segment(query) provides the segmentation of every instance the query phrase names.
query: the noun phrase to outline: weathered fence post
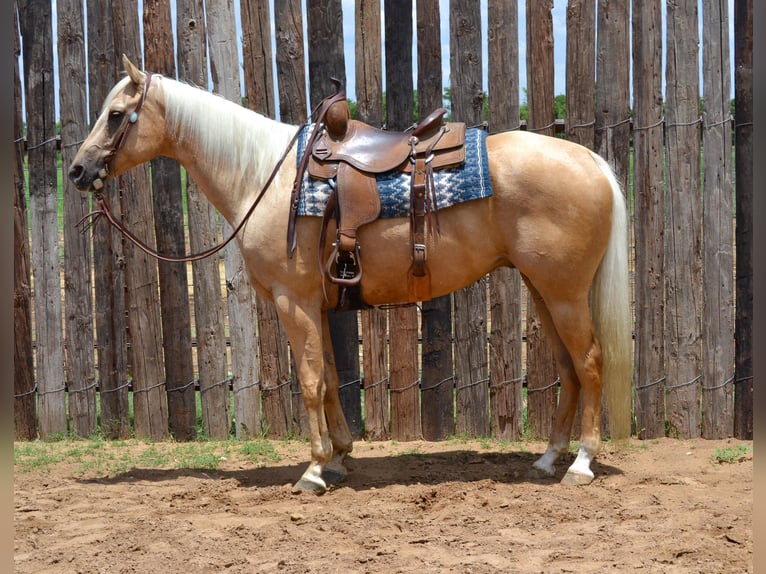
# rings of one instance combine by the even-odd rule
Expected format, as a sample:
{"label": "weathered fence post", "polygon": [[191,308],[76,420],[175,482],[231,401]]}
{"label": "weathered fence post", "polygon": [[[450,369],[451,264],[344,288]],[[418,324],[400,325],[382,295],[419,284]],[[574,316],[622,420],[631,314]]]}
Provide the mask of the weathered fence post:
{"label": "weathered fence post", "polygon": [[[126,294],[127,300],[127,322],[129,331],[131,372],[133,380],[133,397],[136,436],[148,438],[157,441],[165,439],[168,434],[168,415],[161,328],[161,312],[157,294],[159,290],[156,261],[132,245],[125,245]],[[122,191],[123,219],[127,227],[144,239],[151,247],[156,248],[148,167],[141,164],[118,178],[118,184]],[[114,47],[117,54],[126,54],[139,67],[142,53],[139,38],[139,23],[135,3],[127,0],[113,2]],[[123,66],[119,57],[112,74],[112,83],[122,78]]]}
{"label": "weathered fence post", "polygon": [[[595,146],[596,151],[609,163],[622,187],[624,195],[628,198],[630,137],[629,96],[630,51],[629,40],[629,4],[621,0],[599,0],[597,19],[597,68]],[[602,434],[609,435],[607,398],[603,396]],[[610,384],[607,380],[602,384]]]}
{"label": "weathered fence post", "polygon": [[596,72],[595,67],[596,9],[594,0],[569,0],[567,4],[566,37],[566,109],[565,128],[566,138],[594,150],[595,144],[595,90]]}
{"label": "weathered fence post", "polygon": [[736,288],[735,347],[735,394],[734,435],[740,439],[753,439],[753,390],[754,386],[752,358],[753,314],[753,6],[752,0],[734,0],[735,16],[735,142],[736,198]]}
{"label": "weathered fence post", "polygon": [[[472,285],[454,293],[455,315],[456,399],[457,403],[456,431],[471,436],[489,436],[488,368],[486,318],[487,314],[486,281],[482,279]],[[454,121],[464,121],[470,126],[476,126],[482,122],[483,99],[480,6],[478,0],[462,2],[451,1],[450,6],[450,51],[453,117]]]}
{"label": "weathered fence post", "polygon": [[[95,315],[102,432],[111,439],[127,438],[131,435],[129,397],[127,374],[127,333],[125,325],[125,266],[121,236],[117,230],[101,228],[93,233],[93,263],[98,272],[94,274],[95,299],[94,303]],[[89,114],[90,126],[96,122],[102,104],[113,83],[115,60],[114,40],[112,26],[112,5],[96,0],[87,0],[88,71]],[[119,189],[115,180],[109,180],[106,185],[106,195],[116,216],[122,213]]]}
{"label": "weathered fence post", "polygon": [[305,81],[303,22],[301,7],[301,0],[274,0],[275,19],[277,79],[280,117],[283,122],[297,125],[305,122],[307,118],[307,109]]}
{"label": "weathered fence post", "polygon": [[[526,0],[526,21],[527,38],[535,38],[535,42],[527,43],[528,131],[554,136],[554,87],[552,9],[553,0]],[[532,436],[547,437],[551,432],[558,391],[557,372],[552,350],[544,332],[539,313],[535,307],[534,294],[530,289],[527,301],[527,355],[528,427]]]}
{"label": "weathered fence post", "polygon": [[271,34],[270,29],[271,17],[268,2],[262,2],[258,0],[240,0],[240,7],[242,31],[242,44],[245,98],[247,107],[271,118],[275,118],[276,110],[276,103],[274,99],[274,82],[272,68],[273,57],[271,47]]}
{"label": "weathered fence post", "polygon": [[633,129],[634,157],[635,239],[635,352],[634,370],[636,435],[640,438],[653,438],[665,436],[664,415],[665,360],[664,327],[664,193],[663,162],[662,53],[661,0],[633,0],[634,124]]}
{"label": "weathered fence post", "polygon": [[[256,335],[256,311],[255,294],[252,288],[238,246],[233,242],[226,247],[224,252],[229,318],[235,411],[251,410],[260,413],[257,389],[260,358]],[[237,40],[233,0],[217,0],[205,2],[210,64],[214,90],[228,100],[241,105],[241,91],[239,77],[239,64],[236,45]],[[230,397],[228,385],[213,382],[211,386],[201,388],[203,399],[203,418],[205,422],[205,430],[212,438],[225,438],[229,435],[231,420],[229,412]],[[230,224],[224,223],[224,233],[227,237],[232,231]],[[256,429],[249,428],[248,433],[254,433]]]}
{"label": "weathered fence post", "polygon": [[[64,175],[64,217],[63,228],[64,242],[66,363],[68,376],[70,416],[74,433],[81,437],[89,437],[97,431],[96,389],[95,374],[91,269],[91,244],[89,235],[80,233],[76,226],[77,222],[89,212],[89,198],[78,191]],[[82,32],[84,23],[82,2],[62,0],[57,3],[58,25],[59,76],[62,169],[66,172],[81,142],[87,135],[85,49]]]}
{"label": "weathered fence post", "polygon": [[[165,374],[170,432],[176,440],[192,440],[196,433],[196,409],[191,340],[191,323],[186,264],[159,261],[160,304],[162,321]],[[159,252],[173,256],[182,256],[185,251],[184,222],[180,169],[176,161],[166,157],[159,157],[151,160],[151,177],[156,241]],[[168,0],[145,0],[144,6],[145,69],[174,78],[176,74],[172,32],[170,4]]]}
{"label": "weathered fence post", "polygon": [[19,1],[20,25],[24,49],[23,54],[27,109],[32,111],[27,116],[28,161],[31,225],[32,232],[31,261],[34,285],[33,290],[38,398],[40,437],[45,438],[55,434],[67,434],[67,428],[61,293],[60,286],[60,254],[58,232],[58,205],[55,124],[54,115],[52,20],[50,3]]}
{"label": "weathered fence post", "polygon": [[[391,438],[404,441],[421,438],[419,397],[418,348],[418,319],[416,307],[395,307],[389,311],[391,413]],[[412,55],[413,37],[411,0],[385,0],[386,99],[386,125],[389,130],[403,131],[412,125],[414,105],[413,100]]]}
{"label": "weathered fence post", "polygon": [[33,440],[38,436],[37,423],[34,366],[34,353],[32,345],[31,295],[28,215],[26,202],[24,168],[25,146],[23,128],[21,86],[18,59],[20,48],[18,29],[18,15],[14,9],[14,145],[15,151],[14,176],[14,330],[14,435],[16,440]]}
{"label": "weathered fence post", "polygon": [[704,71],[703,94],[704,104],[703,127],[703,147],[704,168],[703,195],[704,260],[702,341],[703,345],[702,358],[704,366],[702,381],[702,437],[707,438],[728,438],[733,432],[734,330],[732,308],[734,303],[733,282],[733,197],[731,164],[732,160],[730,98],[730,75],[728,29],[728,0],[703,0],[703,67]]}
{"label": "weathered fence post", "polygon": [[619,0],[599,0],[598,5],[597,63],[596,112],[595,141],[596,151],[610,164],[623,188],[623,192],[627,197],[628,191],[629,163],[629,102],[630,47],[629,42],[629,3]]}
{"label": "weathered fence post", "polygon": [[671,435],[695,439],[700,433],[700,417],[699,412],[701,368],[701,266],[701,200],[699,187],[700,161],[698,32],[697,0],[680,0],[667,4],[666,131],[666,159],[668,168],[667,215],[665,231],[666,245],[666,316],[667,414]]}
{"label": "weathered fence post", "polygon": [[[357,0],[355,22],[356,30],[355,53],[357,108],[357,119],[378,127],[383,125],[382,58],[381,45],[381,11],[380,0]],[[387,311],[377,308],[360,310],[361,321],[364,381],[374,384],[380,381],[381,392],[373,394],[377,398],[382,398],[385,409],[382,409],[383,421],[367,425],[367,433],[380,429],[387,430],[387,385],[388,381],[387,324]],[[365,406],[372,406],[373,396],[365,395]]]}
{"label": "weathered fence post", "polygon": [[[191,263],[193,288],[194,323],[196,334],[196,353],[200,389],[208,389],[223,381],[228,381],[225,330],[224,320],[226,303],[221,294],[221,255]],[[199,86],[207,86],[206,30],[203,0],[177,0],[178,70],[179,80]],[[197,253],[217,244],[220,219],[215,209],[200,190],[196,182],[187,173],[185,190],[187,201],[189,246],[191,251]],[[196,406],[195,402],[195,420],[196,424]]]}
{"label": "weathered fence post", "polygon": [[[521,309],[521,279],[518,270],[504,267],[491,272],[489,283],[490,309],[490,333],[489,338],[491,435],[506,440],[518,440],[523,434],[523,401]],[[520,121],[518,47],[518,0],[490,0],[488,22],[489,92],[489,132],[494,133],[518,128]]]}
{"label": "weathered fence post", "polygon": [[[452,294],[423,302],[421,309],[421,336],[422,340],[421,363],[421,426],[423,438],[427,440],[442,440],[454,433],[454,376],[452,354]],[[438,0],[418,0],[416,4],[417,16],[417,43],[418,77],[417,81],[419,117],[423,117],[431,111],[443,105],[442,62],[440,31],[441,18]]]}

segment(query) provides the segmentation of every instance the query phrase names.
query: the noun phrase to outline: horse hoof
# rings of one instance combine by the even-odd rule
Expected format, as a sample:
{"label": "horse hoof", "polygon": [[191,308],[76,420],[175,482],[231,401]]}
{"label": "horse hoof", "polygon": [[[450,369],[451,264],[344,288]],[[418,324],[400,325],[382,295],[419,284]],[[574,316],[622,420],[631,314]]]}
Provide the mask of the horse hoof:
{"label": "horse hoof", "polygon": [[532,479],[547,479],[552,477],[556,473],[549,471],[545,470],[538,467],[532,466],[527,472],[527,478]]}
{"label": "horse hoof", "polygon": [[561,481],[561,484],[572,486],[581,486],[590,484],[593,480],[594,476],[572,471],[570,469],[564,476]]}
{"label": "horse hoof", "polygon": [[292,489],[292,494],[297,494],[305,492],[312,493],[316,495],[323,495],[327,490],[325,482],[320,479],[314,479],[310,480],[305,478],[305,477],[296,482]]}
{"label": "horse hoof", "polygon": [[533,464],[527,472],[527,478],[536,479],[546,478],[550,478],[556,475],[556,468],[552,464],[550,467],[541,465],[539,460]]}
{"label": "horse hoof", "polygon": [[347,478],[347,471],[344,469],[335,469],[325,468],[322,473],[322,480],[328,485],[338,484],[343,481]]}

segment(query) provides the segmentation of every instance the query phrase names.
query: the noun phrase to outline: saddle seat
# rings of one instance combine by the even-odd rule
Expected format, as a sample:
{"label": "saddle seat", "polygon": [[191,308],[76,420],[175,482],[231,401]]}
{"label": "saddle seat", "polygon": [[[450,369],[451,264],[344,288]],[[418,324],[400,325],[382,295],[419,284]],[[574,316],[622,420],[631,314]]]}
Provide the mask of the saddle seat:
{"label": "saddle seat", "polygon": [[[317,161],[346,162],[365,172],[379,174],[389,172],[404,165],[412,153],[412,145],[415,144],[416,153],[423,153],[443,125],[443,117],[447,112],[446,108],[438,108],[410,131],[400,132],[379,129],[359,121],[336,117],[328,118],[327,129],[328,139],[320,137],[311,154]],[[346,104],[340,101],[337,105]]]}

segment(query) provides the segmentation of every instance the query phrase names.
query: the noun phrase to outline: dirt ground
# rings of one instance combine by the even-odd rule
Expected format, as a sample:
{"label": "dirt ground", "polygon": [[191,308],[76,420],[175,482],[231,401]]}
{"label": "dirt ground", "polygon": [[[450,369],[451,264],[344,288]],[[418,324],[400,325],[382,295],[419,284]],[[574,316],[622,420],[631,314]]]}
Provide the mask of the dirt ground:
{"label": "dirt ground", "polygon": [[[743,448],[734,462],[719,462],[716,449],[733,449],[753,442],[661,439],[657,441],[633,441],[621,450],[608,445],[593,467],[597,479],[587,487],[565,487],[555,480],[527,479],[527,468],[546,445],[537,442],[501,443],[497,441],[393,442],[357,442],[349,463],[349,478],[322,496],[291,493],[291,484],[299,477],[307,461],[308,445],[302,441],[274,442],[277,455],[258,465],[238,455],[228,455],[217,470],[166,468],[148,465],[114,473],[94,469],[84,472],[73,460],[15,473],[15,571],[19,573],[355,573],[623,572],[714,573],[753,572],[753,448]],[[137,443],[122,448],[145,450],[160,447]],[[562,463],[557,479],[566,471]]]}

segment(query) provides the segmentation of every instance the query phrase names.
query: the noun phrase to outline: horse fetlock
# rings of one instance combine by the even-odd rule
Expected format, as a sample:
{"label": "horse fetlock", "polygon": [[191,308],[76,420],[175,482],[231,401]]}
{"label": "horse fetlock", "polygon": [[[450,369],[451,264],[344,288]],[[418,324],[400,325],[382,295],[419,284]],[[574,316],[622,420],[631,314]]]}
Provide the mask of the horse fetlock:
{"label": "horse fetlock", "polygon": [[530,473],[530,477],[550,477],[555,475],[555,458],[552,459],[546,454],[533,463]]}

